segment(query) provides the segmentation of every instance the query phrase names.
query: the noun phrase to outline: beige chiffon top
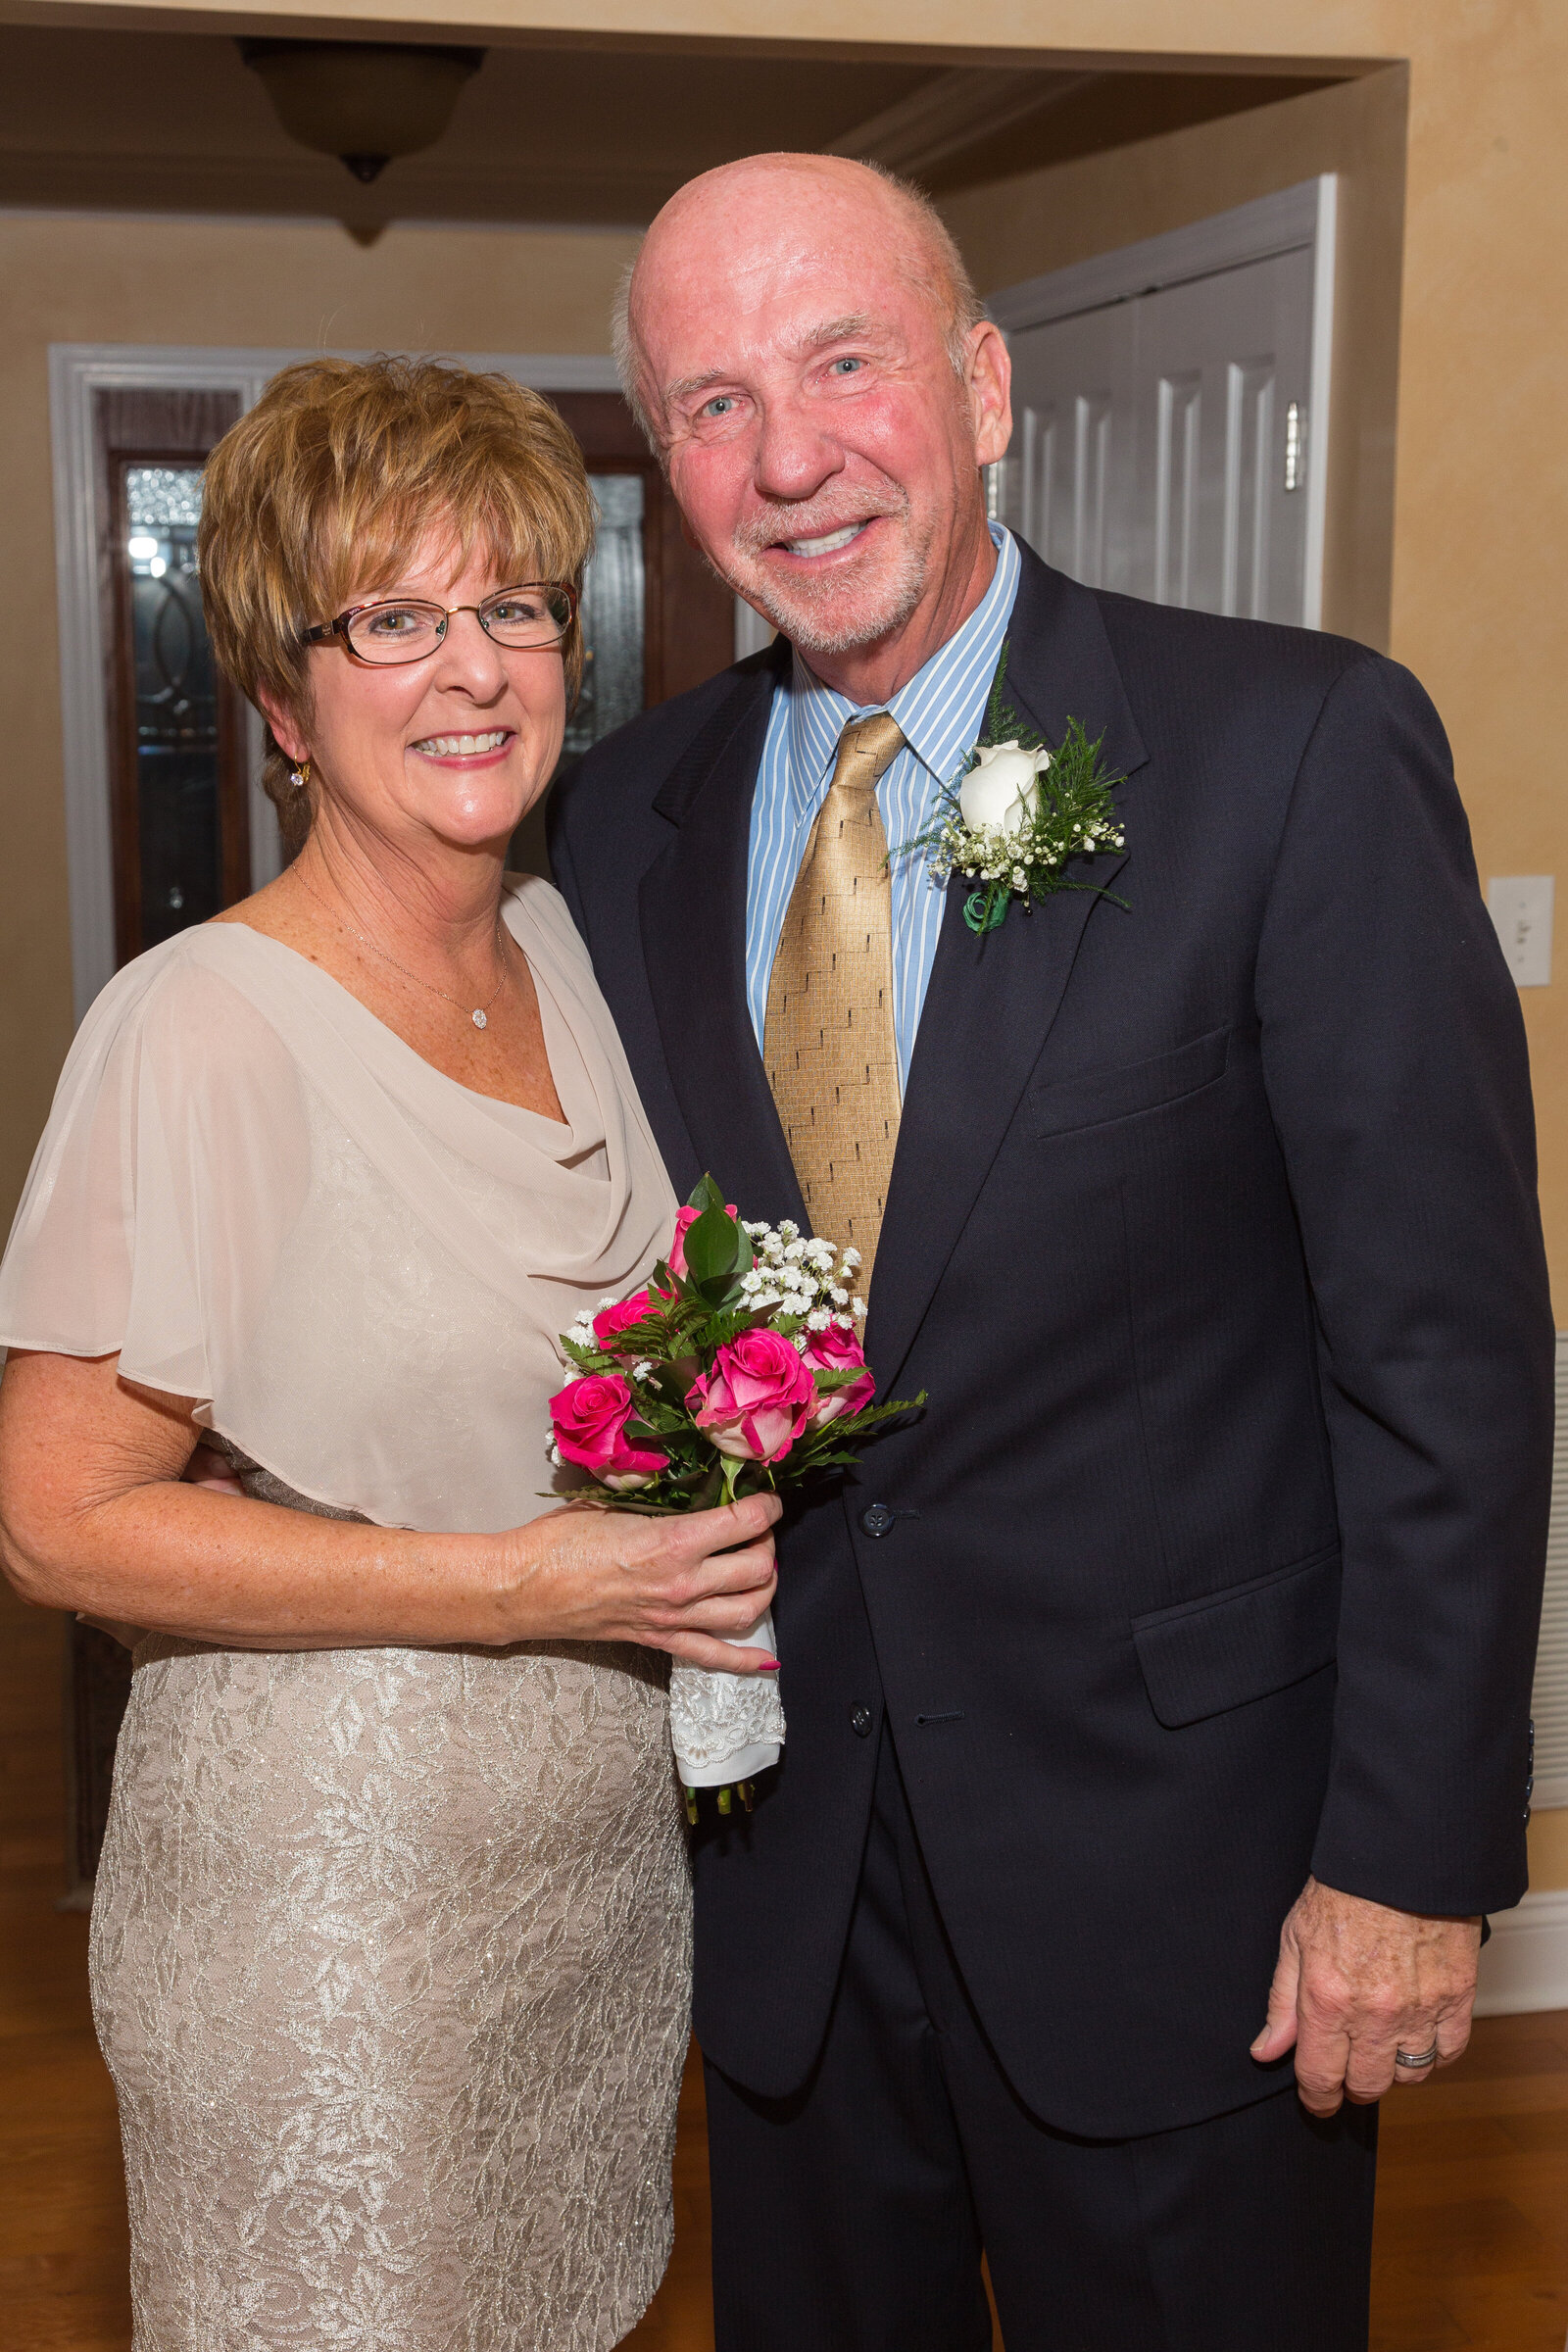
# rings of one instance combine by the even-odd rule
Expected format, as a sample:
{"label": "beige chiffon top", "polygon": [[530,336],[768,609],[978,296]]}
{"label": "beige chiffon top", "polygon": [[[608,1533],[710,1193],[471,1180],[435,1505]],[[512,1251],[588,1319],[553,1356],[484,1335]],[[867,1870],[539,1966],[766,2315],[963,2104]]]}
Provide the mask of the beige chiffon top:
{"label": "beige chiffon top", "polygon": [[72,1047],[0,1269],[0,1344],[89,1357],[117,1352],[125,1378],[196,1400],[196,1417],[305,1496],[388,1525],[488,1533],[525,1522],[549,1506],[548,1400],[565,1376],[557,1338],[583,1309],[637,1286],[667,1248],[676,1204],[612,1023],[563,900],[541,878],[509,876],[502,913],[533,972],[564,1124],[472,1092],[434,1069],[335,981],[294,951],[239,923],[186,930],[128,964],[97,999]]}

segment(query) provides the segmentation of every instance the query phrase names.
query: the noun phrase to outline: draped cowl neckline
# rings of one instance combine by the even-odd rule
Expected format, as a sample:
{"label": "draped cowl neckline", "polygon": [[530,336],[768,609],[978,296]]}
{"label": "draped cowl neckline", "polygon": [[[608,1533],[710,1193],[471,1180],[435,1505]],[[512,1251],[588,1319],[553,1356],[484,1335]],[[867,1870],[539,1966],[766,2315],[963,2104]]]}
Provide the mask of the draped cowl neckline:
{"label": "draped cowl neckline", "polygon": [[72,1050],[0,1276],[0,1340],[77,1355],[119,1352],[125,1376],[197,1399],[198,1414],[304,1495],[394,1523],[437,1527],[516,1525],[545,1507],[547,1400],[564,1376],[558,1337],[583,1310],[637,1287],[669,1245],[675,1203],[617,1037],[563,901],[544,881],[510,877],[502,912],[533,974],[564,1123],[483,1095],[437,1070],[338,982],[295,951],[238,922],[183,932],[126,967],[96,1002]]}
{"label": "draped cowl neckline", "polygon": [[[446,1244],[529,1312],[534,1278],[568,1278],[591,1263],[606,1266],[606,1287],[612,1287],[637,1143],[659,1157],[607,1012],[585,1021],[581,972],[540,920],[529,879],[512,878],[502,903],[503,919],[528,960],[538,996],[545,1042],[564,1122],[480,1093],[437,1069],[330,974],[294,950],[243,924],[212,924],[193,936],[193,954],[239,988],[282,1037],[294,1057],[417,1215],[437,1221]],[[496,1261],[471,1208],[428,1151],[434,1137],[449,1154],[507,1185],[527,1184],[558,1206],[573,1202],[572,1236],[564,1252],[545,1255],[521,1270],[509,1256]],[[603,1196],[598,1221],[581,1231],[586,1196],[596,1188]],[[603,1175],[592,1172],[597,1153],[604,1153]]]}

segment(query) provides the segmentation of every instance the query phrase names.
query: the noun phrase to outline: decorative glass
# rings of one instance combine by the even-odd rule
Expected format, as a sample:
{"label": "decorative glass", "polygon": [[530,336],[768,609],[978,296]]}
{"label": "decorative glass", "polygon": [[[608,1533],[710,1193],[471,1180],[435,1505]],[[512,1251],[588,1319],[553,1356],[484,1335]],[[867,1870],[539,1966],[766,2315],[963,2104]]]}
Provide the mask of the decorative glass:
{"label": "decorative glass", "polygon": [[589,479],[602,515],[594,551],[584,578],[581,607],[586,657],[579,702],[567,724],[562,758],[572,759],[639,713],[644,709],[645,573],[643,547],[645,485],[639,473],[593,473]]}
{"label": "decorative glass", "polygon": [[200,600],[194,546],[201,506],[202,466],[128,465],[125,473],[130,637],[141,894],[141,946],[145,949],[219,911],[222,903],[220,826],[220,742],[217,678]]}
{"label": "decorative glass", "polygon": [[202,467],[151,466],[128,467],[126,479],[127,518],[132,531],[177,525],[194,532],[201,518]]}

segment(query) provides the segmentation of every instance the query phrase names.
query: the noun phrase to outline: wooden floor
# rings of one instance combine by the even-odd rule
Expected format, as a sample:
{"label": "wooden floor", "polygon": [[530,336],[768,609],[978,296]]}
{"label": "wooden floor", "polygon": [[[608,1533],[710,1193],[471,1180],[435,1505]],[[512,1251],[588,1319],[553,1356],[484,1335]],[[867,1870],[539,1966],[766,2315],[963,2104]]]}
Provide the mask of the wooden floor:
{"label": "wooden floor", "polygon": [[[58,1621],[24,1610],[0,1591],[0,2346],[19,2352],[128,2352],[124,2220],[112,2092],[92,2037],[85,1988],[86,1919],[55,1910],[61,1880]],[[1568,2332],[1568,2014],[1482,2022],[1468,2057],[1436,2083],[1385,2102],[1372,2352],[1563,2352]],[[712,2352],[707,2290],[706,2155],[700,2082],[693,2070],[683,2098],[676,2171],[677,2243],[662,2293],[628,2342],[640,2352]]]}

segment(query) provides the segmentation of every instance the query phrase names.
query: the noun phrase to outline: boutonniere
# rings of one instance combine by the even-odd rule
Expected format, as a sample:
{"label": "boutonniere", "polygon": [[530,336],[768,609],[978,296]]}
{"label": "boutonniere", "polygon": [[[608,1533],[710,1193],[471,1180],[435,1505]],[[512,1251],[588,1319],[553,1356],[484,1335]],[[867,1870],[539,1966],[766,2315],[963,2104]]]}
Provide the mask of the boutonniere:
{"label": "boutonniere", "polygon": [[1028,914],[1043,897],[1064,890],[1109,891],[1067,870],[1072,860],[1125,848],[1125,835],[1110,794],[1125,778],[1102,766],[1102,737],[1090,742],[1079,720],[1069,717],[1062,742],[1053,750],[1003,698],[1008,648],[1004,640],[980,737],[940,798],[937,816],[926,832],[891,855],[924,849],[934,880],[945,885],[955,871],[976,884],[964,905],[964,920],[980,936],[1002,924],[1014,898]]}

